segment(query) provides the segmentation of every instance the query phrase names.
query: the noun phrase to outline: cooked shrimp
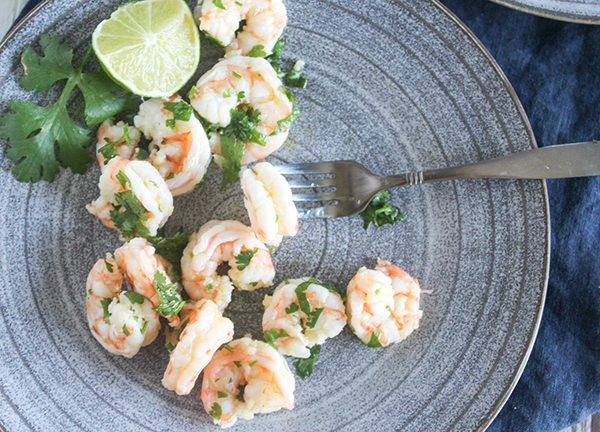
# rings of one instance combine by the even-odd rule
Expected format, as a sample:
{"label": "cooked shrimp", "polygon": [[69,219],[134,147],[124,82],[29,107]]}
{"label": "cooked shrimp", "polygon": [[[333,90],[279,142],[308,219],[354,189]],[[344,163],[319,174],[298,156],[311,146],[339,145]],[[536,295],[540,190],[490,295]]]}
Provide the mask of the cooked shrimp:
{"label": "cooked shrimp", "polygon": [[[158,229],[164,225],[173,211],[173,197],[164,181],[158,172],[150,163],[143,161],[131,161],[118,157],[111,159],[104,169],[99,181],[100,197],[86,207],[89,212],[99,217],[103,224],[113,229],[119,229],[123,227],[115,227],[110,211],[116,210],[122,213],[126,209],[118,203],[119,194],[127,190],[131,190],[139,202],[146,210],[144,214],[148,219],[140,221],[148,230],[150,235],[155,236]],[[126,181],[121,185],[118,175],[125,175]]]}
{"label": "cooked shrimp", "polygon": [[[236,221],[219,221],[213,220],[202,226],[200,230],[192,235],[188,244],[183,253],[181,264],[184,288],[190,297],[195,300],[206,298],[214,301],[222,312],[231,300],[231,294],[234,284],[240,289],[250,291],[262,287],[271,286],[275,271],[269,251],[265,245],[257,239],[253,232],[245,225]],[[222,262],[228,262],[230,269],[227,276],[218,276],[217,269]]]}
{"label": "cooked shrimp", "polygon": [[252,230],[257,234],[258,239],[269,245],[279,246],[283,235],[292,236],[296,235],[298,228],[297,210],[292,200],[292,193],[289,185],[284,177],[278,173],[270,163],[262,162],[244,171],[241,177],[241,184],[244,194],[244,202],[250,218]]}
{"label": "cooked shrimp", "polygon": [[189,120],[174,120],[174,113],[166,109],[165,102],[184,103],[177,94],[168,99],[150,99],[141,104],[138,115],[134,118],[134,125],[141,130],[147,138],[152,139],[149,149],[150,153],[148,160],[159,172],[164,179],[173,196],[177,196],[189,192],[204,179],[211,156],[211,151],[207,136],[201,124],[192,113]]}
{"label": "cooked shrimp", "polygon": [[[157,293],[156,284],[157,273],[163,276],[165,284],[174,285],[177,290],[180,290],[179,285],[174,282],[172,265],[162,257],[155,253],[155,249],[147,240],[140,238],[134,238],[119,248],[115,252],[115,258],[118,265],[125,275],[125,279],[130,286],[137,292],[143,295],[150,300],[153,306],[156,307],[162,304],[159,294]],[[179,317],[176,315],[165,314],[171,325],[176,325],[179,321]]]}
{"label": "cooked shrimp", "polygon": [[[258,413],[269,413],[283,408],[292,409],[294,404],[295,381],[284,358],[272,347],[261,341],[257,341],[246,337],[236,340],[221,348],[205,368],[201,392],[201,396],[205,409],[213,418],[215,423],[224,428],[232,426],[238,418],[251,419]],[[243,394],[240,394],[243,387]]]}
{"label": "cooked shrimp", "polygon": [[[236,55],[248,55],[252,49],[262,51],[267,55],[271,54],[274,46],[281,35],[287,23],[287,16],[286,9],[281,0],[223,0],[223,8],[217,7],[213,1],[205,1],[195,9],[195,15],[199,22],[199,28],[226,48],[226,58]],[[246,20],[246,24],[241,31],[237,32],[242,20]]]}
{"label": "cooked shrimp", "polygon": [[379,347],[398,342],[410,335],[418,326],[422,313],[419,309],[419,301],[421,291],[417,280],[411,277],[408,273],[386,261],[379,259],[375,270],[369,270],[363,267],[358,272],[347,287],[347,314],[352,329],[362,342],[372,347]]}
{"label": "cooked shrimp", "polygon": [[263,303],[265,307],[262,324],[266,339],[271,342],[285,354],[300,358],[308,358],[310,353],[309,347],[323,344],[326,339],[337,336],[343,329],[347,321],[344,304],[340,295],[332,289],[323,286],[317,279],[306,278],[286,280],[276,288],[272,296],[265,296]]}
{"label": "cooked shrimp", "polygon": [[137,128],[127,125],[121,121],[114,125],[113,119],[109,118],[102,123],[98,130],[96,147],[97,157],[97,161],[102,170],[108,162],[100,150],[100,149],[112,143],[115,147],[115,152],[117,156],[124,159],[133,160],[136,154],[137,148],[140,138],[140,132]]}
{"label": "cooked shrimp", "polygon": [[162,381],[164,387],[181,395],[189,394],[195,383],[198,376],[211,359],[216,350],[223,344],[232,340],[234,331],[233,323],[228,319],[223,317],[215,303],[209,300],[200,300],[194,304],[184,306],[180,314],[179,340],[170,356],[170,360]]}
{"label": "cooked shrimp", "polygon": [[[262,160],[280,147],[288,136],[289,128],[277,131],[278,123],[291,115],[295,117],[292,104],[282,89],[282,83],[277,74],[269,62],[262,58],[236,56],[220,62],[200,78],[196,85],[196,92],[191,98],[191,104],[206,121],[225,127],[231,123],[231,110],[244,106],[249,106],[260,112],[260,122],[255,129],[265,136],[266,145],[249,142],[245,143],[246,152],[242,159],[242,166],[257,160]],[[222,159],[220,134],[213,132],[210,137],[210,143],[217,163],[221,165]],[[271,136],[274,131],[279,133]]]}
{"label": "cooked shrimp", "polygon": [[98,260],[87,277],[87,296],[86,305],[89,325],[92,334],[101,345],[110,352],[130,358],[134,356],[142,346],[150,344],[156,337],[160,328],[160,323],[158,315],[152,308],[151,302],[140,294],[130,291],[121,292],[121,287],[123,280],[119,266],[108,253],[107,258]]}

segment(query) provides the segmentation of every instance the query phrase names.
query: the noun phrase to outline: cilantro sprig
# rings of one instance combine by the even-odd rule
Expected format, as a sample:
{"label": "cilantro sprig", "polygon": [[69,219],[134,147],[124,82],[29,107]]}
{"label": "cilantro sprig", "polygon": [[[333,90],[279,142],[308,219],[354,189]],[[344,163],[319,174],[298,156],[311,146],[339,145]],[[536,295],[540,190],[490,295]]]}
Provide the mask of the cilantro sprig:
{"label": "cilantro sprig", "polygon": [[124,190],[115,194],[115,199],[116,203],[110,211],[111,219],[116,227],[121,233],[124,238],[130,239],[136,237],[145,237],[150,235],[150,230],[142,223],[149,220],[148,211],[138,199],[131,189],[131,183],[128,177],[121,171],[115,175]]}
{"label": "cilantro sprig", "polygon": [[176,285],[170,283],[165,275],[157,271],[154,276],[154,288],[159,297],[161,304],[153,308],[157,313],[168,318],[177,315],[185,304],[187,302],[182,299],[181,292]]}
{"label": "cilantro sprig", "polygon": [[147,236],[146,239],[154,246],[156,253],[163,257],[172,264],[175,275],[178,278],[181,274],[181,260],[183,253],[183,251],[187,245],[188,241],[188,235],[181,227],[173,237],[163,237]]}
{"label": "cilantro sprig", "polygon": [[236,260],[237,270],[241,271],[247,268],[255,254],[258,252],[258,249],[255,249],[251,250],[241,251],[240,254],[239,254],[234,257]]}
{"label": "cilantro sprig", "polygon": [[73,49],[56,35],[43,34],[40,39],[41,56],[30,45],[24,52],[22,58],[25,74],[20,83],[25,90],[48,91],[56,82],[66,80],[58,100],[53,104],[43,107],[28,101],[13,101],[8,104],[13,112],[9,112],[0,117],[0,137],[8,140],[7,156],[16,164],[12,171],[20,182],[36,182],[42,179],[52,182],[59,171],[59,166],[70,169],[76,173],[84,173],[91,158],[89,152],[85,149],[92,141],[89,130],[75,123],[68,112],[68,103],[75,88],[81,90],[85,103],[85,121],[88,126],[93,126],[127,109],[133,109],[141,101],[114,83],[101,69],[85,74],[83,69],[91,54],[91,46],[77,67],[73,67]]}
{"label": "cilantro sprig", "polygon": [[388,192],[382,191],[377,194],[371,201],[363,214],[364,224],[363,226],[366,231],[371,223],[377,228],[387,224],[392,225],[399,221],[403,221],[404,217],[399,208],[391,205],[386,200],[389,196]]}
{"label": "cilantro sprig", "polygon": [[310,348],[310,356],[304,359],[302,358],[294,358],[296,359],[293,364],[295,367],[297,373],[303,380],[312,375],[314,369],[314,365],[320,353],[321,349],[321,345],[316,345]]}

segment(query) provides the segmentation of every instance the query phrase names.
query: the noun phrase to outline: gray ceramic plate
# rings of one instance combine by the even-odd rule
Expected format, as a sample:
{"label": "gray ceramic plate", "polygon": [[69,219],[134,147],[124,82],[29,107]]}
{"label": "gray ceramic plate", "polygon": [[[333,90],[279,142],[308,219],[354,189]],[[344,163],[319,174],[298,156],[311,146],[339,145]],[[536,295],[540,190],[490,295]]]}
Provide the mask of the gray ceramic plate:
{"label": "gray ceramic plate", "polygon": [[[239,421],[235,430],[456,431],[483,430],[497,414],[519,378],[534,341],[544,301],[549,247],[549,220],[544,182],[474,180],[434,184],[392,191],[393,201],[405,211],[406,222],[365,233],[360,218],[302,221],[299,235],[286,240],[274,255],[278,280],[309,275],[344,287],[361,265],[373,266],[378,255],[392,261],[412,273],[431,294],[422,296],[422,327],[402,344],[384,349],[371,349],[361,345],[348,329],[324,346],[312,378],[297,382],[295,410],[259,416],[252,422]],[[387,174],[466,163],[536,147],[523,109],[501,70],[472,34],[436,0],[384,1],[288,0],[285,60],[305,59],[309,86],[295,95],[302,112],[287,143],[271,160],[276,163],[347,159],[356,159],[378,173]],[[85,309],[85,279],[95,260],[119,246],[118,237],[87,213],[83,206],[97,196],[98,168],[94,166],[84,176],[63,171],[54,183],[23,184],[15,181],[3,151],[0,157],[0,415],[2,427],[10,431],[37,430],[139,431],[214,430],[198,396],[199,386],[186,398],[165,390],[160,383],[169,356],[159,340],[131,360],[109,354],[89,334]],[[18,60],[25,46],[36,42],[41,32],[58,33],[75,45],[77,57],[86,50],[92,30],[118,1],[48,0],[14,31],[0,50],[0,112],[6,111],[8,100],[29,99],[48,104],[51,96],[24,92],[17,84],[23,72]],[[181,225],[190,233],[211,218],[246,218],[238,184],[219,192],[220,173],[214,166],[206,183],[191,194],[176,198],[176,210],[166,228],[169,235]],[[236,337],[249,333],[260,339],[261,298],[269,289],[251,293],[236,292],[227,314],[236,324]],[[202,73],[214,63],[220,53],[203,43]]]}
{"label": "gray ceramic plate", "polygon": [[506,6],[525,12],[548,18],[586,24],[600,24],[600,0],[491,0],[497,3]]}

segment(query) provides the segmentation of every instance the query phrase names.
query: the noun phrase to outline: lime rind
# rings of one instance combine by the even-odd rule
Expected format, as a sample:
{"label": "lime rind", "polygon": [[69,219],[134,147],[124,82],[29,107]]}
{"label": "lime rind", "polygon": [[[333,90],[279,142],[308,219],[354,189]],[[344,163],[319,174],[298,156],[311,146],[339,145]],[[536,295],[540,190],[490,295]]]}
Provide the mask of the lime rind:
{"label": "lime rind", "polygon": [[111,14],[110,18],[102,22],[96,29],[92,37],[93,48],[103,68],[112,79],[135,94],[147,97],[168,97],[180,90],[194,74],[198,66],[200,58],[200,46],[199,31],[189,6],[182,0],[145,0],[125,4]]}

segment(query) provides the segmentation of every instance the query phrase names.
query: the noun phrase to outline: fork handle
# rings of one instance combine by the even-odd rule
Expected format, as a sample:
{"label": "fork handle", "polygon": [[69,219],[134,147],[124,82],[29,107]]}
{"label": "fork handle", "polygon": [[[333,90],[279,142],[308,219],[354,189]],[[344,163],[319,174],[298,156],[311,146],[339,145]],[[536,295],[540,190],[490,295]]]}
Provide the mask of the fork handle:
{"label": "fork handle", "polygon": [[385,189],[392,187],[420,184],[448,180],[477,178],[544,179],[595,176],[600,175],[600,143],[595,142],[580,143],[554,146],[534,149],[509,155],[502,157],[453,167],[389,176],[385,178]]}

